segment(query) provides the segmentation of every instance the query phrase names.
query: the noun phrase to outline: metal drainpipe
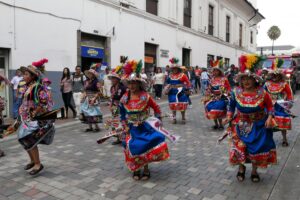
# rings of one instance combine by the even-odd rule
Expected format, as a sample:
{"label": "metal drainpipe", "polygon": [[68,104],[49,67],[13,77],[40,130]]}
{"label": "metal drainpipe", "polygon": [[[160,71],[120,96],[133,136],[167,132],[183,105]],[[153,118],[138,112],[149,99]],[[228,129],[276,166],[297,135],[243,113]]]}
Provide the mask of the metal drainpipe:
{"label": "metal drainpipe", "polygon": [[220,0],[218,0],[218,39],[220,39]]}
{"label": "metal drainpipe", "polygon": [[15,0],[14,1],[14,9],[13,7],[14,19],[13,23],[14,29],[13,33],[14,43],[14,50],[18,49],[17,48],[16,39],[16,6],[15,8],[16,4]]}

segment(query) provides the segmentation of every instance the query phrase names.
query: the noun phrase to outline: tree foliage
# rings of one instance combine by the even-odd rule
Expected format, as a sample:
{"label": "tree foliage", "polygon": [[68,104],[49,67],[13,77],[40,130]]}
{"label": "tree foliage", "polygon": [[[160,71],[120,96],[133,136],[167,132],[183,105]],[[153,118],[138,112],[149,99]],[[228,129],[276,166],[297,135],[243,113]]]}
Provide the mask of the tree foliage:
{"label": "tree foliage", "polygon": [[270,30],[269,28],[267,35],[268,33],[269,38],[273,41],[277,40],[280,36],[281,35],[281,31],[278,26],[272,26],[271,28],[270,26]]}

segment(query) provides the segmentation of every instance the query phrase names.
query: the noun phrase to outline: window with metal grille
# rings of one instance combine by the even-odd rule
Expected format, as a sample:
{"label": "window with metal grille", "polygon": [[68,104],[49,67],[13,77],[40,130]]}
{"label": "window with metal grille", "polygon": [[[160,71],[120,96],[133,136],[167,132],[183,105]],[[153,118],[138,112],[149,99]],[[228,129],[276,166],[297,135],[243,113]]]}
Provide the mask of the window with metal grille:
{"label": "window with metal grille", "polygon": [[208,24],[208,34],[210,35],[214,35],[214,7],[211,5],[209,5],[209,9]]}
{"label": "window with metal grille", "polygon": [[156,15],[158,15],[158,0],[146,0],[146,12]]}
{"label": "window with metal grille", "polygon": [[242,45],[243,41],[243,26],[241,23],[239,26],[239,46],[242,47],[243,43]]}
{"label": "window with metal grille", "polygon": [[250,34],[250,43],[253,44],[253,31],[251,31]]}
{"label": "window with metal grille", "polygon": [[230,63],[230,59],[229,58],[225,58],[225,63],[224,63],[226,68],[229,68]]}
{"label": "window with metal grille", "polygon": [[228,42],[229,44],[230,40],[230,20],[231,20],[230,16],[226,16],[226,42]]}
{"label": "window with metal grille", "polygon": [[190,0],[184,0],[184,26],[191,28],[191,24],[192,12],[192,1]]}

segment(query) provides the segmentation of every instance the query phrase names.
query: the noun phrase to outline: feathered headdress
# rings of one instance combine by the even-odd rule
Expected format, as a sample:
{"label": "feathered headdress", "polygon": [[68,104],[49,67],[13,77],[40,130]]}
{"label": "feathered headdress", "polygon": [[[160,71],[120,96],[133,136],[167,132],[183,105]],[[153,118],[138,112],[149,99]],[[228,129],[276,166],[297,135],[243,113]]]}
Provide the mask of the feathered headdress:
{"label": "feathered headdress", "polygon": [[121,65],[119,65],[114,69],[112,71],[117,74],[121,74],[122,72],[122,70],[123,66]]}
{"label": "feathered headdress", "polygon": [[92,69],[96,70],[96,72],[98,68],[101,67],[101,63],[94,63],[89,67]]}
{"label": "feathered headdress", "polygon": [[46,72],[45,71],[45,63],[48,63],[48,59],[44,58],[39,61],[35,62],[32,63],[33,67],[34,66],[42,73]]}
{"label": "feathered headdress", "polygon": [[221,72],[221,76],[224,76],[223,65],[223,61],[222,59],[216,60],[211,59],[209,63],[210,63],[210,66],[212,70],[219,70]]}
{"label": "feathered headdress", "polygon": [[168,61],[171,63],[171,67],[170,68],[172,69],[177,68],[181,70],[180,66],[179,65],[179,59],[175,57],[172,58]]}
{"label": "feathered headdress", "polygon": [[237,76],[236,78],[237,82],[240,82],[242,77],[245,76],[253,77],[256,81],[258,83],[262,83],[262,79],[256,73],[259,68],[259,63],[260,65],[261,61],[265,60],[265,58],[261,56],[259,56],[255,54],[249,54],[245,55],[242,55],[239,59],[240,68],[240,72]]}
{"label": "feathered headdress", "polygon": [[271,70],[276,71],[278,71],[282,66],[284,62],[284,60],[280,58],[275,58],[277,59],[274,59],[272,63]]}
{"label": "feathered headdress", "polygon": [[124,73],[127,77],[131,75],[133,73],[134,73],[138,76],[139,76],[142,70],[143,64],[142,60],[141,59],[138,63],[136,60],[132,60],[128,61],[124,66],[123,69]]}
{"label": "feathered headdress", "polygon": [[137,81],[141,82],[141,87],[144,89],[146,89],[147,85],[146,79],[145,81],[141,76],[141,75],[143,64],[142,60],[141,60],[137,62],[136,60],[130,60],[124,65],[123,70],[124,74],[123,81],[125,81],[125,83],[128,83],[130,81]]}
{"label": "feathered headdress", "polygon": [[259,64],[265,59],[261,56],[259,56],[255,54],[249,54],[245,55],[242,55],[239,60],[240,64],[240,72],[244,73],[246,72],[250,72],[254,73],[258,70],[259,66]]}
{"label": "feathered headdress", "polygon": [[178,65],[179,61],[179,59],[175,57],[172,58],[168,61],[173,65]]}
{"label": "feathered headdress", "polygon": [[284,63],[284,59],[280,58],[277,58],[273,60],[271,68],[268,70],[268,74],[269,78],[272,78],[273,75],[280,75],[281,77],[281,79],[285,79],[286,77],[282,70],[281,71],[282,66]]}
{"label": "feathered headdress", "polygon": [[114,68],[108,76],[109,79],[114,77],[115,78],[121,79],[123,74],[123,67],[122,65],[118,65],[115,69]]}

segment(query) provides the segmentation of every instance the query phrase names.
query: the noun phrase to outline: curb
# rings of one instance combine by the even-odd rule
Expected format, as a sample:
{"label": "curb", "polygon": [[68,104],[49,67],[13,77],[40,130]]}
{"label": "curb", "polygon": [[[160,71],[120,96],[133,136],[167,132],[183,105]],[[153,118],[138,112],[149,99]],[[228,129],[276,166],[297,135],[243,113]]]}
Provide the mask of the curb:
{"label": "curb", "polygon": [[[55,125],[56,130],[59,129],[71,126],[76,125],[81,123],[80,120],[74,120],[76,121],[68,122],[58,125]],[[6,141],[17,140],[17,136],[18,135],[14,134],[12,135],[0,140],[0,144]],[[168,104],[168,101],[167,100],[159,103],[158,104],[158,105],[163,106]],[[201,96],[200,95],[200,94],[199,94],[192,96],[189,98],[194,99]],[[110,114],[105,114],[107,115],[103,115],[103,119],[110,117]]]}

